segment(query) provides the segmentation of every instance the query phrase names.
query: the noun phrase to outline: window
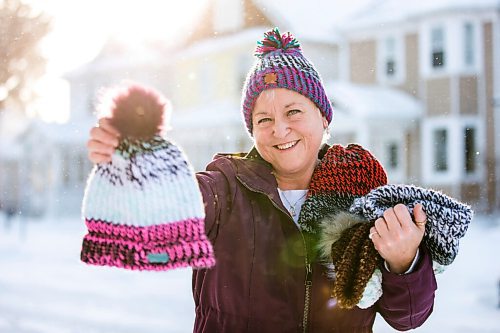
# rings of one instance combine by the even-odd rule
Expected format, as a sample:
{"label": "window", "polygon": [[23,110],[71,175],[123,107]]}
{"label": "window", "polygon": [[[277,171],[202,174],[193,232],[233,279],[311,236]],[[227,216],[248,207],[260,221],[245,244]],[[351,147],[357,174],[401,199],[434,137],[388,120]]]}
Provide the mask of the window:
{"label": "window", "polygon": [[387,76],[389,77],[393,77],[396,73],[396,50],[395,39],[393,38],[387,38],[385,41],[385,71]]}
{"label": "window", "polygon": [[474,55],[474,26],[470,23],[466,23],[464,26],[464,61],[466,66],[470,66],[474,65],[474,60],[475,62]]}
{"label": "window", "polygon": [[435,28],[431,30],[431,34],[432,62],[432,67],[434,68],[443,67],[445,64],[445,58],[444,37],[444,33],[443,28]]}
{"label": "window", "polygon": [[438,172],[444,172],[448,170],[448,146],[447,148],[448,141],[448,131],[445,129],[438,129],[433,132],[434,154],[434,170]]}
{"label": "window", "polygon": [[69,152],[65,150],[62,154],[62,168],[61,170],[63,174],[62,177],[64,186],[69,186],[71,181],[70,172],[70,166],[71,164],[70,159],[71,157]]}
{"label": "window", "polygon": [[390,169],[397,169],[399,166],[399,153],[398,144],[396,143],[390,143],[388,146],[388,164]]}
{"label": "window", "polygon": [[466,127],[464,130],[464,166],[466,174],[471,174],[476,172],[477,166],[477,162],[478,154],[477,156],[476,137],[476,129],[472,127]]}

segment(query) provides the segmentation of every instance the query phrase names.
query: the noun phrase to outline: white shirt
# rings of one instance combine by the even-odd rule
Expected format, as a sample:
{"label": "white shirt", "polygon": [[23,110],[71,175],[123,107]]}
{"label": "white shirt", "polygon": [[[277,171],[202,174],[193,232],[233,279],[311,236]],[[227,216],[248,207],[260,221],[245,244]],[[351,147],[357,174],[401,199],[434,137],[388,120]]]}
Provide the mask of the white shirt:
{"label": "white shirt", "polygon": [[[282,202],[285,207],[290,213],[296,225],[300,228],[298,221],[301,209],[302,206],[306,199],[307,190],[282,190],[278,188],[278,192]],[[292,214],[293,211],[296,214]]]}

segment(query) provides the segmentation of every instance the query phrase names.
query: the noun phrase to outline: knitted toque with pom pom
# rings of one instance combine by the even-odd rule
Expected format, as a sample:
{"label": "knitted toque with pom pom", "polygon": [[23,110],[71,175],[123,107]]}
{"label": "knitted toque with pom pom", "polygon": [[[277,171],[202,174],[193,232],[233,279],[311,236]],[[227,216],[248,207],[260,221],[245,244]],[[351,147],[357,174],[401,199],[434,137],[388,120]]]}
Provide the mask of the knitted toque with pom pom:
{"label": "knitted toque with pom pom", "polygon": [[167,100],[155,91],[136,84],[132,84],[120,89],[111,91],[106,95],[108,104],[104,104],[105,112],[109,112],[111,124],[120,132],[120,142],[110,163],[96,165],[92,171],[88,181],[83,202],[82,211],[88,231],[84,238],[81,254],[81,260],[88,264],[112,266],[136,270],[165,270],[187,266],[198,268],[212,267],[215,263],[212,246],[205,235],[204,224],[205,213],[201,195],[192,168],[179,148],[161,135],[166,110]]}
{"label": "knitted toque with pom pom", "polygon": [[298,41],[289,33],[281,34],[277,27],[264,34],[264,39],[258,42],[255,54],[258,58],[255,64],[248,74],[243,88],[242,105],[242,111],[247,128],[250,134],[252,134],[252,113],[256,100],[261,92],[267,89],[276,88],[285,88],[299,93],[313,101],[330,124],[333,114],[331,103],[328,98],[319,75],[312,63],[303,55]]}
{"label": "knitted toque with pom pom", "polygon": [[387,184],[387,176],[385,170],[375,157],[367,150],[356,144],[350,144],[346,147],[337,144],[330,147],[315,169],[310,182],[307,198],[302,207],[299,222],[301,229],[309,233],[317,234],[319,231],[317,222],[326,215],[348,210],[350,206],[355,199],[365,195],[375,188]]}

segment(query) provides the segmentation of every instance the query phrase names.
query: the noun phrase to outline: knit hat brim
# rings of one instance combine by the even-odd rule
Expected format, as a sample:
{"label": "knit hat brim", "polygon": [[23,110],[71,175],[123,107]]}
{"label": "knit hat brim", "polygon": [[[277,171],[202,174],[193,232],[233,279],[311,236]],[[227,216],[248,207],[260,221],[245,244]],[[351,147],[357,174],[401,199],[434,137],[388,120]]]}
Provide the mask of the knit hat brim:
{"label": "knit hat brim", "polygon": [[86,263],[101,266],[110,266],[138,270],[155,270],[160,271],[183,267],[207,268],[215,265],[212,246],[208,240],[203,229],[203,222],[198,217],[184,221],[150,226],[137,226],[119,225],[100,220],[86,219],[86,223],[89,233],[84,237],[81,255],[81,260]]}

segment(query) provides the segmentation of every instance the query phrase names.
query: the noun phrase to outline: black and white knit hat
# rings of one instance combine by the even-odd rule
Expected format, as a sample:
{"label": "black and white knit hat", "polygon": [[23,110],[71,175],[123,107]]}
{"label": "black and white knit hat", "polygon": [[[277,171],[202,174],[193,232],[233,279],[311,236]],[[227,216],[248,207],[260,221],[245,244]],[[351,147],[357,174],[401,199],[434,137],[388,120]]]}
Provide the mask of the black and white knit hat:
{"label": "black and white knit hat", "polygon": [[350,209],[351,212],[363,216],[369,220],[375,220],[383,216],[384,211],[394,206],[399,203],[405,204],[413,215],[414,206],[419,203],[423,206],[427,219],[424,241],[432,256],[433,260],[442,265],[448,265],[452,263],[458,253],[459,245],[459,240],[464,236],[473,217],[473,212],[470,206],[457,201],[440,192],[409,185],[386,185],[373,190],[365,196],[356,199]]}
{"label": "black and white knit hat", "polygon": [[[332,269],[329,273],[344,284],[334,287],[334,294],[339,298],[339,304],[349,309],[355,305],[361,308],[366,308],[372,305],[382,294],[382,275],[376,264],[380,262],[381,258],[372,248],[373,244],[369,241],[370,246],[367,252],[366,247],[369,229],[375,220],[383,216],[384,211],[400,203],[406,205],[412,215],[414,208],[418,203],[422,204],[427,220],[423,240],[433,260],[435,272],[440,272],[454,261],[459,249],[459,241],[464,236],[473,217],[473,212],[470,206],[459,202],[440,192],[411,185],[385,185],[374,189],[364,196],[355,198],[348,212],[323,217],[319,222],[321,238],[319,243],[320,251],[325,262]],[[338,276],[337,272],[347,272],[351,274],[348,279],[344,276]],[[355,256],[346,252],[342,253],[344,247],[348,247]],[[376,263],[368,269],[359,269],[359,267],[367,267],[367,263]]]}
{"label": "black and white knit hat", "polygon": [[201,194],[192,168],[182,151],[173,143],[163,137],[164,118],[168,101],[154,90],[137,84],[128,84],[123,87],[109,91],[104,100],[111,123],[120,133],[120,142],[110,162],[96,165],[92,171],[88,181],[83,202],[82,213],[89,233],[84,237],[81,255],[81,260],[89,264],[119,267],[136,270],[166,270],[180,267],[207,268],[215,264],[212,247],[205,234],[204,225],[205,212]]}

